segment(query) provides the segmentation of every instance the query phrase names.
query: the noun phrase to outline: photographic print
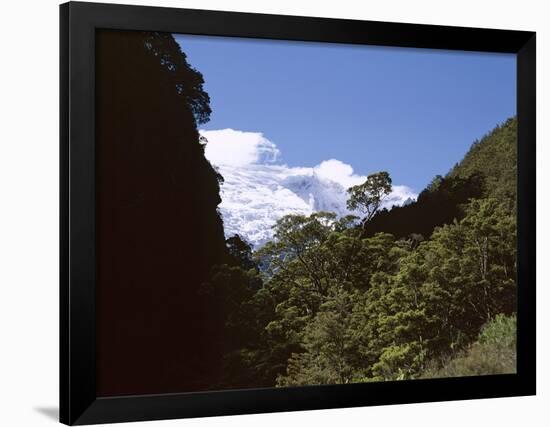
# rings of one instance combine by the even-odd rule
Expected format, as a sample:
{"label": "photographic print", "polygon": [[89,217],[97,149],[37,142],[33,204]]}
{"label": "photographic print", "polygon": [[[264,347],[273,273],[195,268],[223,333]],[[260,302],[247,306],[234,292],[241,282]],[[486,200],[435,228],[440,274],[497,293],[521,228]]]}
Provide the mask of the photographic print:
{"label": "photographic print", "polygon": [[135,31],[98,30],[96,34],[96,69],[97,395],[110,396],[377,382],[516,373],[517,248],[517,185],[516,54],[507,54],[222,37]]}

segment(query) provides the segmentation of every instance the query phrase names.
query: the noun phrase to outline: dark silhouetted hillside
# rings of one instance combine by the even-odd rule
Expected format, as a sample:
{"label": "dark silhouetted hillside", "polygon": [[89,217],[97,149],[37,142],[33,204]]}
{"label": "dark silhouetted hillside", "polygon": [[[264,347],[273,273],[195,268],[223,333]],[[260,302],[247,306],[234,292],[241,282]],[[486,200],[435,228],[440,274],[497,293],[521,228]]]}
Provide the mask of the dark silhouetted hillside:
{"label": "dark silhouetted hillside", "polygon": [[220,202],[218,176],[204,156],[196,124],[207,121],[210,113],[209,98],[202,88],[202,75],[190,67],[172,36],[168,34],[138,32],[100,31],[97,35],[96,111],[97,169],[97,245],[98,275],[97,279],[98,395],[157,393],[206,389],[216,376],[220,354],[215,341],[211,339],[212,327],[207,303],[198,297],[198,289],[210,270],[225,254],[223,226],[216,208]]}

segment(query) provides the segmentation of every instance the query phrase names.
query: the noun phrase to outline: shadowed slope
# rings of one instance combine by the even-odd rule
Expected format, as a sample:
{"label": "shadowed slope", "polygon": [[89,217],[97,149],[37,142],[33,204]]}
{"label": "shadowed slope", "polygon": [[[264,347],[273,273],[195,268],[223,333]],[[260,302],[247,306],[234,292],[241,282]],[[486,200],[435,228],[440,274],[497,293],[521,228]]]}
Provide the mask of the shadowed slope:
{"label": "shadowed slope", "polygon": [[158,393],[207,389],[211,378],[215,377],[219,353],[206,332],[210,330],[208,308],[196,293],[212,265],[218,262],[225,251],[222,223],[216,208],[220,202],[218,176],[204,156],[195,121],[206,121],[209,115],[208,96],[202,89],[202,76],[188,65],[171,35],[153,33],[102,31],[97,34],[97,234],[98,260],[97,311],[98,395]]}

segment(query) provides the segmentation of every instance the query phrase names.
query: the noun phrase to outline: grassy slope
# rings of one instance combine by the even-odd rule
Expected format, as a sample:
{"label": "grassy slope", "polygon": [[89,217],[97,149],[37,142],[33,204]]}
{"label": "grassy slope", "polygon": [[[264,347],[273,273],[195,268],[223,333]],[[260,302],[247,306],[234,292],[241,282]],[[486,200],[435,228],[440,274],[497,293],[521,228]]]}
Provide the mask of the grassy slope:
{"label": "grassy slope", "polygon": [[469,376],[516,373],[516,316],[508,317],[498,315],[484,327],[480,333],[479,339],[468,348],[452,358],[433,362],[423,374],[422,378],[435,378]]}

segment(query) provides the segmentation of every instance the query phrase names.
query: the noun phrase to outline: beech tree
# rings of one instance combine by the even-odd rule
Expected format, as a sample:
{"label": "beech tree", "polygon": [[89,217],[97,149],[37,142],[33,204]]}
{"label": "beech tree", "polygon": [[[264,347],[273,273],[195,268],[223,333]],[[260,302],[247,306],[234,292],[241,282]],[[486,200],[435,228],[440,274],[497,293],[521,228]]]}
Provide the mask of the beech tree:
{"label": "beech tree", "polygon": [[366,181],[362,184],[350,187],[347,191],[350,197],[347,202],[348,209],[352,210],[356,210],[360,212],[364,215],[362,221],[363,226],[370,221],[380,208],[382,203],[386,196],[390,194],[392,190],[392,181],[387,171],[382,171],[368,176]]}

